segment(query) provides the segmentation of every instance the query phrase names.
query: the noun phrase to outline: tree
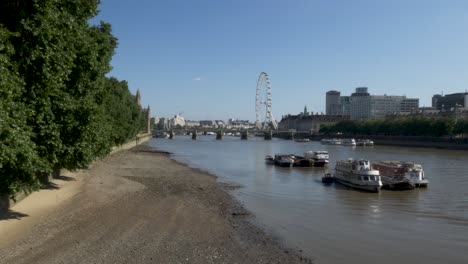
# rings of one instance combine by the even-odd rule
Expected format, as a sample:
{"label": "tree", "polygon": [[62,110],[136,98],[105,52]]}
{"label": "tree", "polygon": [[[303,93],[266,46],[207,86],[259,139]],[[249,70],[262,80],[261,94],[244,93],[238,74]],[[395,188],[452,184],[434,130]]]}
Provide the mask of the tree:
{"label": "tree", "polygon": [[39,186],[39,179],[35,176],[44,170],[36,151],[36,147],[34,143],[31,139],[32,133],[31,129],[27,125],[28,111],[25,104],[21,101],[21,96],[24,89],[24,82],[17,70],[17,66],[11,59],[11,55],[14,54],[14,48],[10,41],[11,33],[0,24],[0,128],[0,195],[6,195],[13,196],[19,189],[33,189]]}

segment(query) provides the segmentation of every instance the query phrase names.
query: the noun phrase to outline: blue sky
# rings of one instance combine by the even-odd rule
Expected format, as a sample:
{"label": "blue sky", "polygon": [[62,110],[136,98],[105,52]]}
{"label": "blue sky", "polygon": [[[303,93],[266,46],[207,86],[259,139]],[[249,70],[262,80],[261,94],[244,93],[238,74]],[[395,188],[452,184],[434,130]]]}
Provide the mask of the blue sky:
{"label": "blue sky", "polygon": [[129,82],[132,93],[140,88],[143,105],[150,105],[153,116],[168,117],[180,112],[190,120],[239,118],[255,121],[255,89],[259,74],[264,71],[270,75],[272,90],[272,110],[277,120],[287,113],[299,113],[306,104],[309,110],[316,112],[325,111],[325,92],[334,88],[349,96],[357,86],[368,86],[371,94],[403,95],[420,98],[420,105],[430,106],[432,94],[462,92],[468,89],[468,1],[461,0],[225,0],[102,0],[98,19],[110,23],[119,44],[112,62],[113,70],[110,75]]}

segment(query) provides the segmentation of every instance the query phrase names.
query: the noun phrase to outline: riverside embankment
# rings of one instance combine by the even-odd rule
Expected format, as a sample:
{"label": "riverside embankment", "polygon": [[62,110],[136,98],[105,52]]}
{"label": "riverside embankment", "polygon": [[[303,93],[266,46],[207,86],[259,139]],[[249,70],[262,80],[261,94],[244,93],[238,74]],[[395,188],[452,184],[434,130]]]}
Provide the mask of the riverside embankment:
{"label": "riverside embankment", "polygon": [[376,145],[389,146],[414,147],[447,149],[458,150],[468,150],[468,138],[460,138],[448,136],[435,137],[429,136],[395,136],[373,135],[312,135],[309,133],[297,133],[285,132],[276,134],[275,137],[284,139],[303,138],[307,138],[314,141],[319,141],[325,138],[344,138],[367,139],[373,140]]}
{"label": "riverside embankment", "polygon": [[[0,196],[0,219],[4,218],[5,216],[9,214],[9,209],[30,195],[31,195],[31,192],[21,191],[15,194],[15,199],[12,199],[7,196]],[[152,138],[150,134],[139,134],[133,139],[124,144],[117,146],[113,147],[110,154],[116,153],[123,150],[128,150],[134,147],[144,143],[148,141]],[[71,175],[79,175],[79,173],[75,173],[67,170],[61,170],[59,176],[54,179],[52,175],[47,179],[48,181],[42,189],[47,189],[53,186],[61,185],[63,183],[63,179],[65,179]]]}
{"label": "riverside embankment", "polygon": [[[187,167],[170,159],[167,154],[155,153],[149,149],[140,146],[130,151],[121,151],[95,163],[92,168],[63,178],[63,183],[49,190],[49,204],[46,210],[33,211],[41,196],[29,196],[11,209],[10,215],[0,220],[0,247],[1,263],[308,263],[311,261],[290,250],[285,250],[277,240],[250,223],[251,215],[224,190],[236,186],[219,186],[215,177],[205,172]],[[53,202],[55,197],[61,202]]]}

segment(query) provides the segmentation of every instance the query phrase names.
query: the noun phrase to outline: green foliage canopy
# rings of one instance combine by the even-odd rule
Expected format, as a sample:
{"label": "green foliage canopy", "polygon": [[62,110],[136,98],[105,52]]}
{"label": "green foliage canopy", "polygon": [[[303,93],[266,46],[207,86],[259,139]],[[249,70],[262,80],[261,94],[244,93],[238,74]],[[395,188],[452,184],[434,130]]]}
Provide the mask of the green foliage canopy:
{"label": "green foliage canopy", "polygon": [[5,0],[0,3],[0,195],[5,194],[12,195],[20,189],[37,187],[39,179],[53,171],[63,168],[72,170],[87,167],[92,161],[109,153],[112,146],[123,143],[134,137],[141,130],[141,109],[129,91],[126,83],[105,76],[111,69],[110,62],[117,44],[116,38],[112,35],[111,26],[102,22],[98,25],[91,25],[87,22],[98,13],[98,0],[35,0],[27,1]]}

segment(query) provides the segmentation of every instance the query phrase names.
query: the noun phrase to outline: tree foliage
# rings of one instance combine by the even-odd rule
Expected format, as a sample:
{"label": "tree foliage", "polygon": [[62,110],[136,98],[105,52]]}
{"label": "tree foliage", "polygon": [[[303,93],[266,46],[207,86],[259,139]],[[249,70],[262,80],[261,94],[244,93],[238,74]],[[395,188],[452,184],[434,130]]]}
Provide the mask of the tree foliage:
{"label": "tree foliage", "polygon": [[33,188],[37,186],[39,178],[61,168],[71,169],[84,168],[97,158],[107,154],[113,145],[121,144],[135,136],[141,129],[141,110],[130,93],[127,84],[105,76],[111,69],[110,62],[117,44],[116,38],[112,35],[111,26],[102,22],[98,25],[91,25],[87,22],[98,13],[98,0],[41,0],[29,1],[3,0],[0,5],[0,194],[12,195],[20,188]]}
{"label": "tree foliage", "polygon": [[342,121],[330,126],[323,127],[320,131],[325,134],[343,133],[351,135],[376,135],[399,136],[433,136],[438,137],[456,134],[468,134],[468,121],[464,120],[456,120],[452,118],[435,117],[411,116],[409,117],[389,117],[384,119],[380,119],[363,121]]}

